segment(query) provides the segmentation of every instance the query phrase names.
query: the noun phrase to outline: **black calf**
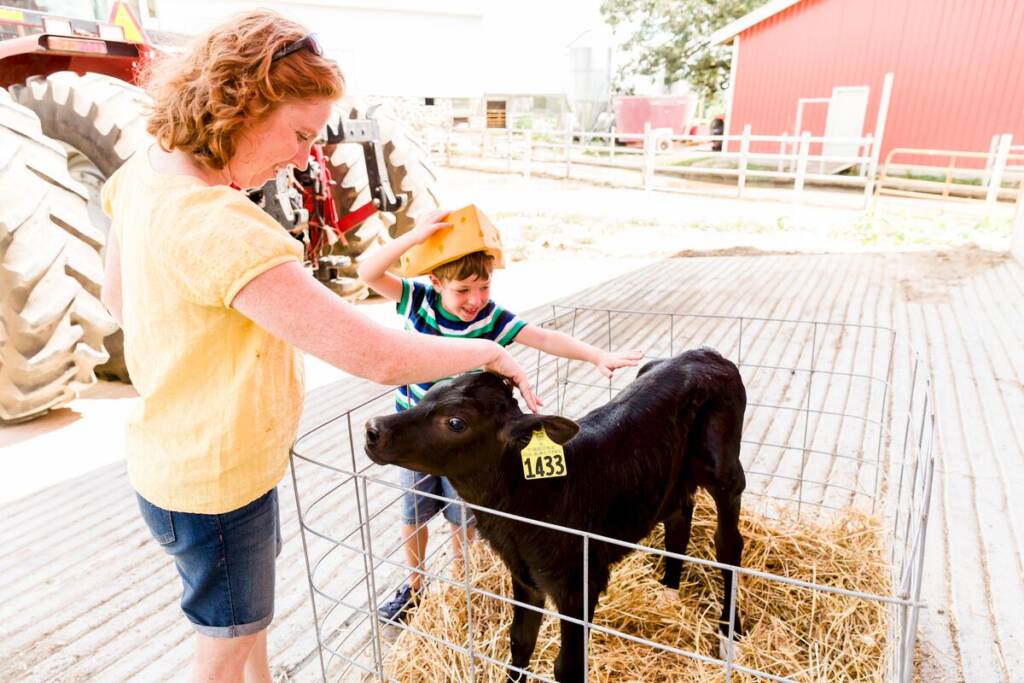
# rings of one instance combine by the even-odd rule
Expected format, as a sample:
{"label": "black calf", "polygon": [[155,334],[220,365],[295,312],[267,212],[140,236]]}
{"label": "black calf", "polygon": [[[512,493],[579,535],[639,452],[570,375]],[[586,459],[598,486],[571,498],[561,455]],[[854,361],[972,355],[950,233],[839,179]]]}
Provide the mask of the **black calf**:
{"label": "black calf", "polygon": [[[664,522],[666,551],[683,554],[687,551],[696,489],[701,486],[711,493],[717,508],[716,557],[719,562],[739,566],[744,543],[738,529],[740,499],[746,483],[739,455],[746,396],[737,367],[713,350],[704,348],[644,365],[637,378],[611,402],[589,413],[577,423],[562,417],[522,414],[507,382],[490,373],[469,374],[434,387],[413,410],[371,420],[366,424],[366,451],[372,460],[448,477],[462,498],[472,504],[635,543],[645,537],[658,522]],[[629,551],[619,546],[593,541],[589,549],[587,604],[583,604],[582,538],[477,511],[478,528],[512,572],[514,599],[540,608],[549,594],[562,615],[590,619],[599,596],[607,586],[610,566]],[[543,428],[552,440],[564,446],[565,476],[526,480],[521,453],[536,430]],[[554,675],[559,682],[583,681],[583,628],[562,620],[560,649]],[[511,629],[511,664],[525,669],[534,650],[542,615],[516,606]],[[682,560],[666,559],[662,583],[671,589],[679,587]],[[725,570],[721,632],[728,633],[732,574]],[[733,624],[735,634],[743,634],[738,607]]]}

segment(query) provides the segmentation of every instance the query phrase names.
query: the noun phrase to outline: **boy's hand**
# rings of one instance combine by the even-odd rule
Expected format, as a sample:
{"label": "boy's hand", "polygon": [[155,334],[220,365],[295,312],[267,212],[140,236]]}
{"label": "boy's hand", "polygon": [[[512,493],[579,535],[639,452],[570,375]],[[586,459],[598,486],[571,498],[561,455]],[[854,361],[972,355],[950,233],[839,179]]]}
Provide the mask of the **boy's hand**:
{"label": "boy's hand", "polygon": [[439,230],[452,227],[453,224],[445,221],[450,212],[447,210],[435,210],[421,216],[412,232],[413,239],[416,244],[420,244],[433,234]]}
{"label": "boy's hand", "polygon": [[594,364],[606,378],[612,378],[615,369],[631,366],[636,366],[644,356],[642,351],[634,349],[630,350],[615,352],[602,352],[597,360]]}

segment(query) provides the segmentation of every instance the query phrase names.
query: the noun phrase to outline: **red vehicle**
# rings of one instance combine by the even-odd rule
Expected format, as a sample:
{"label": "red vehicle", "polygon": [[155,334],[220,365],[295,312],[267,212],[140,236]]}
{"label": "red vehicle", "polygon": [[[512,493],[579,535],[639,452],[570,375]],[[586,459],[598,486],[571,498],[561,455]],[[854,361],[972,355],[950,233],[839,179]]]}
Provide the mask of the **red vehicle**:
{"label": "red vehicle", "polygon": [[[695,102],[691,96],[621,96],[616,98],[613,105],[615,114],[615,129],[617,134],[642,135],[648,122],[652,129],[663,129],[673,135],[684,135],[689,133],[689,127]],[[643,140],[628,138],[622,141],[626,144],[641,145]]]}
{"label": "red vehicle", "polygon": [[[137,149],[151,141],[145,129],[145,95],[135,84],[137,65],[156,50],[126,4],[115,2],[110,15],[118,24],[47,14],[45,2],[27,2],[34,9],[0,6],[0,423],[27,420],[66,404],[99,376],[128,382],[119,330],[99,302],[103,247],[110,224],[98,205],[102,183]],[[366,297],[369,291],[356,277],[356,260],[364,251],[413,227],[416,215],[438,206],[431,187],[435,178],[427,160],[401,124],[382,110],[349,104],[337,108],[337,116],[311,154],[309,167],[303,172],[288,170],[250,196],[305,244],[307,265],[318,279],[341,295],[352,300]],[[81,9],[88,15],[94,3],[84,0]]]}

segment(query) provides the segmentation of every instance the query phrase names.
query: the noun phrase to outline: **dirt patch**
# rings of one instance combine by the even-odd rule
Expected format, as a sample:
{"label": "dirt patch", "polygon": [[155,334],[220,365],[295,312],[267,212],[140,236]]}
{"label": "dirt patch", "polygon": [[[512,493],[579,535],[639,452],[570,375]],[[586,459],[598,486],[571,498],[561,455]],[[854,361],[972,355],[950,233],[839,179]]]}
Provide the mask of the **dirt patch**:
{"label": "dirt patch", "polygon": [[1007,253],[982,249],[974,245],[967,245],[957,248],[933,252],[908,254],[906,258],[925,270],[928,276],[946,280],[959,280],[969,278],[1002,264],[1009,258]]}
{"label": "dirt patch", "polygon": [[796,255],[802,253],[797,251],[787,250],[765,250],[754,247],[740,246],[726,248],[702,250],[687,249],[676,253],[671,257],[676,258],[705,257],[757,256]]}
{"label": "dirt patch", "polygon": [[900,278],[898,282],[900,290],[905,301],[916,303],[947,303],[951,300],[945,282],[934,280],[913,280],[906,278]]}
{"label": "dirt patch", "polygon": [[899,260],[897,283],[905,301],[917,303],[945,303],[950,301],[951,290],[961,281],[974,277],[1003,264],[1009,258],[1006,253],[982,249],[974,245],[968,245],[943,251],[909,253],[896,256]]}
{"label": "dirt patch", "polygon": [[[846,206],[850,193],[812,191],[807,203],[796,208],[781,191],[754,190],[743,200],[692,187],[686,193],[651,191],[619,186],[614,189],[575,179],[568,181],[536,177],[528,181],[514,174],[474,172],[443,167],[441,180],[448,189],[447,203],[452,206],[473,203],[481,207],[500,229],[508,261],[528,261],[539,257],[559,259],[580,257],[655,258],[702,256],[744,256],[803,253],[853,253],[916,250],[946,250],[957,261],[984,261],[985,249],[1004,249],[1012,230],[1007,211],[996,211],[991,219],[969,213],[953,212],[961,205],[935,207],[935,203],[887,200],[865,213],[860,202]],[[957,255],[962,244],[981,247]]]}

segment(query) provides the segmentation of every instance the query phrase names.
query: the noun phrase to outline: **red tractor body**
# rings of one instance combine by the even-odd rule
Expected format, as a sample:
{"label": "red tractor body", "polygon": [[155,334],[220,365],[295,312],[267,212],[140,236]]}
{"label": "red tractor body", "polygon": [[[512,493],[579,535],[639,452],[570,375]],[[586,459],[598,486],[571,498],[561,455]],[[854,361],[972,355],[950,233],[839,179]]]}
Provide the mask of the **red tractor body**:
{"label": "red tractor body", "polygon": [[123,27],[93,21],[58,17],[45,13],[0,6],[0,88],[27,81],[29,77],[39,75],[44,76],[61,71],[71,71],[81,74],[92,72],[106,74],[135,84],[136,66],[154,48],[149,44],[125,40]]}

